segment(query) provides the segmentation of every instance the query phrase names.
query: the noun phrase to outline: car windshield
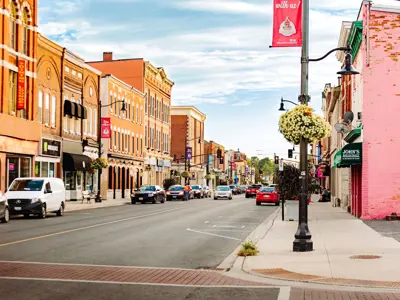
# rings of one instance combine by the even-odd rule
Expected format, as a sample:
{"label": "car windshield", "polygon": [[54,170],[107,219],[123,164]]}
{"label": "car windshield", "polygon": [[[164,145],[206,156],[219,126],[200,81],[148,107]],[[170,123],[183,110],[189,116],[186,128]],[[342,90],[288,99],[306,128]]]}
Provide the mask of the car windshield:
{"label": "car windshield", "polygon": [[14,181],[12,185],[10,186],[9,191],[41,191],[43,186],[44,180],[30,179],[26,179],[22,180],[18,180]]}
{"label": "car windshield", "polygon": [[155,186],[143,186],[142,188],[141,186],[139,190],[143,192],[148,191],[154,191],[156,190]]}
{"label": "car windshield", "polygon": [[192,189],[195,190],[199,190],[200,188],[200,186],[192,186]]}
{"label": "car windshield", "polygon": [[229,191],[230,189],[230,187],[226,186],[219,186],[215,189],[218,191]]}
{"label": "car windshield", "polygon": [[250,188],[256,189],[260,189],[261,187],[261,185],[251,185]]}
{"label": "car windshield", "polygon": [[182,191],[185,189],[181,186],[173,186],[168,190],[173,191]]}
{"label": "car windshield", "polygon": [[231,185],[230,188],[232,189],[237,188],[233,185]]}
{"label": "car windshield", "polygon": [[268,187],[260,189],[260,192],[274,192],[275,190],[275,188],[273,187]]}

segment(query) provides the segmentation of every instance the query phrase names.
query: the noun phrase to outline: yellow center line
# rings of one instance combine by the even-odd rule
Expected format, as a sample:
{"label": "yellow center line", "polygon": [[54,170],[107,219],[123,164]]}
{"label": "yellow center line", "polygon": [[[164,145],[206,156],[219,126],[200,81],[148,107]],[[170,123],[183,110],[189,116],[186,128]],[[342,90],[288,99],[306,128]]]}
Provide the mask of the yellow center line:
{"label": "yellow center line", "polygon": [[184,207],[179,207],[181,208],[176,208],[162,211],[148,214],[131,217],[102,223],[97,224],[78,228],[63,231],[44,235],[34,237],[25,239],[2,244],[0,244],[0,247],[4,247],[7,246],[26,242],[41,239],[50,237],[69,233],[98,227],[106,225],[118,223],[130,220],[157,215],[173,211],[184,209]]}

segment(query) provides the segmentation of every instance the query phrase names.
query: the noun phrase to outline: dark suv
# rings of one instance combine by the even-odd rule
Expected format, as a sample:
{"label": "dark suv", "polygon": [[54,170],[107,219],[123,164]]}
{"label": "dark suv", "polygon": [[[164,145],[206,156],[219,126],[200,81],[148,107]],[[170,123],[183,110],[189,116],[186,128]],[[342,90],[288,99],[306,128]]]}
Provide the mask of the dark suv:
{"label": "dark suv", "polygon": [[147,202],[151,202],[154,204],[158,203],[156,202],[165,203],[166,196],[164,191],[160,186],[156,185],[149,185],[147,186],[143,186],[141,187],[131,195],[131,202],[132,204],[136,204],[136,202],[146,203]]}

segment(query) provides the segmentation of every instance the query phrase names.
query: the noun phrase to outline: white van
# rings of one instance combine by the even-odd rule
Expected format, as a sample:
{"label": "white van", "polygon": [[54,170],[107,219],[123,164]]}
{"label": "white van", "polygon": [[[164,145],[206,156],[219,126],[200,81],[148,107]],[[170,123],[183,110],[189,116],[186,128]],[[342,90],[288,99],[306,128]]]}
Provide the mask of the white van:
{"label": "white van", "polygon": [[48,212],[53,212],[60,216],[64,215],[65,203],[65,197],[66,199],[64,182],[58,178],[17,178],[11,184],[6,194],[11,215],[23,214],[26,218],[31,214],[37,215],[41,218],[45,218]]}

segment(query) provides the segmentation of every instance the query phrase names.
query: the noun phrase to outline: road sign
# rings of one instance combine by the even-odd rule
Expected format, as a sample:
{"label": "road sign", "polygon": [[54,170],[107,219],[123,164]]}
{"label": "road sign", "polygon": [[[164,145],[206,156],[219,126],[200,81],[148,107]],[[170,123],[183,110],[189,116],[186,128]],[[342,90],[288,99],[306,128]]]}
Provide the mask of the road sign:
{"label": "road sign", "polygon": [[191,158],[192,160],[192,147],[186,147],[186,159],[190,160]]}
{"label": "road sign", "polygon": [[284,167],[283,164],[283,159],[280,159],[279,162],[279,171],[283,171]]}

